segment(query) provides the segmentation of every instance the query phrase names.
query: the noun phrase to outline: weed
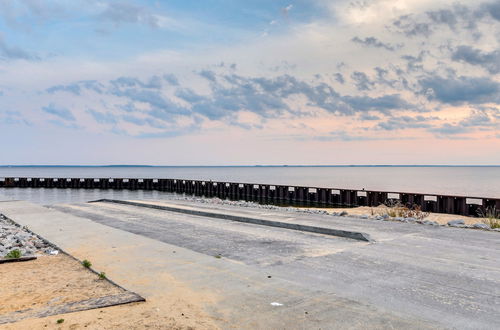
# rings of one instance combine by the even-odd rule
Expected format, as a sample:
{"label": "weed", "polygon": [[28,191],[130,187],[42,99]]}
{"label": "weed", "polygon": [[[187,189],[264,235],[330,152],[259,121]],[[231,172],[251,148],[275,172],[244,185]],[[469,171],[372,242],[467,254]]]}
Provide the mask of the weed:
{"label": "weed", "polygon": [[223,257],[221,255],[217,255],[213,257],[216,257],[214,258],[220,259]]}
{"label": "weed", "polygon": [[64,319],[59,319],[55,322],[58,324],[60,324],[64,322]]}
{"label": "weed", "polygon": [[480,209],[478,211],[478,216],[482,218],[482,222],[488,225],[493,229],[498,228],[500,228],[500,210],[497,210],[495,206],[491,206],[493,207],[487,207],[484,211]]}
{"label": "weed", "polygon": [[398,201],[389,200],[386,204],[386,208],[385,213],[391,217],[414,218],[418,220],[422,220],[429,216],[429,212],[422,212],[420,205],[414,205],[410,207],[402,204]]}
{"label": "weed", "polygon": [[17,249],[10,251],[5,257],[5,258],[10,259],[16,259],[21,257],[22,255],[21,251],[18,249]]}
{"label": "weed", "polygon": [[86,268],[90,268],[92,265],[92,263],[88,260],[86,259],[82,261],[82,265]]}
{"label": "weed", "polygon": [[99,279],[103,280],[107,278],[105,272],[101,272],[98,274],[99,278]]}

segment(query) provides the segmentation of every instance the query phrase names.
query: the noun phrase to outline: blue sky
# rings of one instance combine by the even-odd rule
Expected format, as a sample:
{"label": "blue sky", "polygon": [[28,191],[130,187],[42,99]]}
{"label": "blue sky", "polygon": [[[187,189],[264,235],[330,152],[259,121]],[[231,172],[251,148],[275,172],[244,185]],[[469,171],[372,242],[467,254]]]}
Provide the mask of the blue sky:
{"label": "blue sky", "polygon": [[388,0],[351,1],[347,0],[271,1],[196,1],[0,0],[0,136],[5,157],[0,158],[0,164],[111,164],[136,163],[169,165],[268,164],[500,164],[500,1]]}

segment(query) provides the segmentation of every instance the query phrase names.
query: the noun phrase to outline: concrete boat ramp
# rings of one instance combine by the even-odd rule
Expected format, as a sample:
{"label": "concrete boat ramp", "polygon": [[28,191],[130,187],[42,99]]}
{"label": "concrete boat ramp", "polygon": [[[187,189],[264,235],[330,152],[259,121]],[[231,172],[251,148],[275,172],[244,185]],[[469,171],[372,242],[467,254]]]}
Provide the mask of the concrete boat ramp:
{"label": "concrete boat ramp", "polygon": [[[500,323],[500,232],[438,227],[262,209],[178,201],[135,201],[127,204],[105,201],[90,203],[56,205],[45,207],[22,201],[0,202],[0,212],[55,244],[78,259],[91,259],[95,269],[104,272],[115,282],[147,299],[168,295],[172,288],[172,278],[194,291],[203,292],[214,298],[203,306],[222,328],[275,329],[384,329],[388,328],[429,329],[453,328],[462,329],[496,329]],[[300,228],[320,228],[305,231]]]}

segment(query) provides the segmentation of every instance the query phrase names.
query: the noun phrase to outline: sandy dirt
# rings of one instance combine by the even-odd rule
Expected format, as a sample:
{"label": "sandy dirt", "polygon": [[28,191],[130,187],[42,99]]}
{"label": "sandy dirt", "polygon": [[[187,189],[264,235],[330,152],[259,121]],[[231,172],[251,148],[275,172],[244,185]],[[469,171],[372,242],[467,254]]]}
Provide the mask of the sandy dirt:
{"label": "sandy dirt", "polygon": [[[29,308],[42,308],[53,302],[62,303],[79,301],[90,298],[122,293],[124,290],[111,284],[107,281],[99,280],[97,275],[87,270],[77,261],[63,254],[56,256],[43,256],[34,261],[0,264],[0,315]],[[183,290],[173,290],[166,296],[158,295],[143,302],[57,315],[41,318],[24,320],[14,323],[0,325],[0,329],[142,329],[146,328],[157,329],[216,329],[213,320],[206,315],[199,306],[195,296]],[[65,319],[61,324],[56,322],[60,319]]]}
{"label": "sandy dirt", "polygon": [[0,264],[0,302],[0,315],[29,308],[36,309],[52,304],[62,304],[85,300],[92,298],[123,293],[125,291],[104,280],[99,280],[98,276],[85,268],[77,261],[63,254],[55,256],[41,256],[37,259],[32,261]]}
{"label": "sandy dirt", "polygon": [[[340,212],[345,211],[352,215],[382,215],[387,214],[387,206],[380,206],[378,207],[366,207],[344,208],[319,208],[317,209],[332,212]],[[458,215],[438,213],[429,213],[429,215],[423,219],[426,220],[435,221],[441,224],[447,224],[449,220],[463,219],[467,225],[471,225],[477,223],[482,223],[483,219],[479,218]]]}

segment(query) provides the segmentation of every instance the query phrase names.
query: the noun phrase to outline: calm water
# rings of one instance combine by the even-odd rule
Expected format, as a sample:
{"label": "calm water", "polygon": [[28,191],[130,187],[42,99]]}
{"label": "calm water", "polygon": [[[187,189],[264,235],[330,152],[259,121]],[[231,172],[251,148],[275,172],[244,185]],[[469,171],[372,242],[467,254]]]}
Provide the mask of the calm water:
{"label": "calm water", "polygon": [[[9,167],[0,167],[0,177],[42,177],[141,178],[170,178],[257,183],[296,185],[319,187],[344,188],[419,193],[460,195],[495,198],[500,198],[500,167]],[[85,201],[101,198],[134,198],[147,199],[170,198],[173,194],[145,191],[64,190],[56,189],[10,189],[0,188],[0,200],[24,199],[44,204],[63,202]]]}

